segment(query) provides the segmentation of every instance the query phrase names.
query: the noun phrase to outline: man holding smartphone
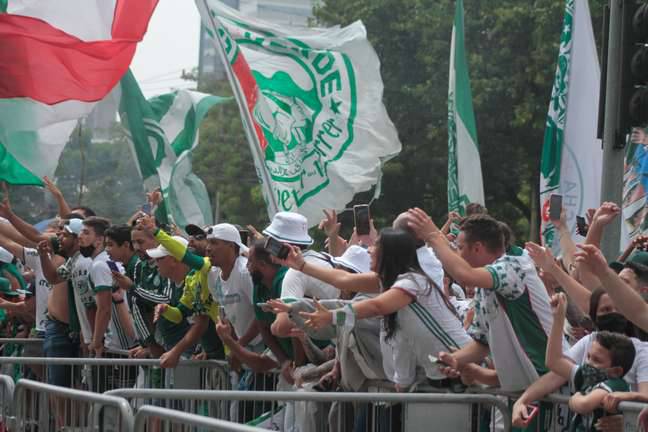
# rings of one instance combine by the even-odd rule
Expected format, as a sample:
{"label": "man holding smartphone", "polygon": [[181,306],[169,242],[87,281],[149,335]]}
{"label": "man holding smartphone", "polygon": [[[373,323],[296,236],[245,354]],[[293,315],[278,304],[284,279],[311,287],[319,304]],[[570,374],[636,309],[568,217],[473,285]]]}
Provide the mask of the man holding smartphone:
{"label": "man holding smartphone", "polygon": [[[310,264],[332,268],[330,261],[321,253],[305,249],[314,243],[308,232],[308,221],[304,216],[297,213],[287,212],[278,212],[273,218],[272,222],[262,233],[278,241],[300,247],[304,251],[303,255],[306,262]],[[288,269],[282,284],[281,297],[332,299],[339,297],[340,291],[333,286],[293,269]],[[287,313],[279,313],[272,325],[272,333],[279,337],[289,337],[291,330],[294,326]]]}

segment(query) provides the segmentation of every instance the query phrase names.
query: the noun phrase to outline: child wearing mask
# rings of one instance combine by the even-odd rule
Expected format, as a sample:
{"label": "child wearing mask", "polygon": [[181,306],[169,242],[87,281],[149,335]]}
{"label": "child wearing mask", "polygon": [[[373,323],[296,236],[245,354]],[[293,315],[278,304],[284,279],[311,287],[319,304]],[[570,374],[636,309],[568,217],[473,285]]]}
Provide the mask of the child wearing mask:
{"label": "child wearing mask", "polygon": [[570,381],[573,394],[569,402],[569,408],[576,413],[570,425],[570,431],[576,432],[585,431],[596,431],[595,426],[598,420],[609,414],[604,408],[604,400],[609,393],[616,392],[626,392],[630,390],[623,377],[630,369],[634,361],[635,353],[635,347],[631,340],[624,335],[603,331],[597,333],[594,340],[589,349],[586,363],[580,366],[564,355],[562,351],[562,333],[565,317],[567,302],[566,296],[561,293],[553,296],[551,303],[553,310],[554,320],[547,346],[546,359],[546,365],[553,372]]}

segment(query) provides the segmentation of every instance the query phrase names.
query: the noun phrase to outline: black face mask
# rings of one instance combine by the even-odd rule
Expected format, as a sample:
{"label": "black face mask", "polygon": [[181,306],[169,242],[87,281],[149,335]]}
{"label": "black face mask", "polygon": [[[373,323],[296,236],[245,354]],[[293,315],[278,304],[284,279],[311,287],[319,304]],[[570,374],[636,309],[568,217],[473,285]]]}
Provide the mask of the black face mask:
{"label": "black face mask", "polygon": [[260,271],[256,270],[251,273],[251,277],[254,284],[261,284],[263,280],[263,275]]}
{"label": "black face mask", "polygon": [[97,248],[93,245],[89,246],[79,246],[79,252],[82,256],[87,257],[92,257],[96,249]]}
{"label": "black face mask", "polygon": [[628,326],[628,322],[626,318],[621,314],[616,312],[606,314],[597,316],[596,323],[597,329],[600,331],[608,331],[616,333],[626,334]]}

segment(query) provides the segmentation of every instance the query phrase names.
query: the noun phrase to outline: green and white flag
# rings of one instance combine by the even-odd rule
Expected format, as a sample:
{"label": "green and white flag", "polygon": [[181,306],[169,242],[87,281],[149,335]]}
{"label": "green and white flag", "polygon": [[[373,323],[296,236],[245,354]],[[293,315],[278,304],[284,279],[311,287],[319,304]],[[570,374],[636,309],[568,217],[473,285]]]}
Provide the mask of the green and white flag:
{"label": "green and white flag", "polygon": [[297,29],[280,26],[244,17],[216,0],[195,0],[205,26],[222,57],[236,96],[270,216],[279,211],[299,212],[308,218],[310,226],[321,220],[323,209],[344,209],[357,192],[367,191],[379,183],[383,163],[399,153],[402,144],[382,102],[383,88],[378,57],[368,41],[363,23],[357,22],[343,28],[319,29]]}
{"label": "green and white flag", "polygon": [[469,76],[465,51],[464,36],[464,17],[463,0],[457,0],[452,36],[450,60],[448,102],[448,210],[457,212],[464,216],[466,204],[473,202],[484,205],[484,196],[482,175],[478,142]]}
{"label": "green and white flag", "polygon": [[551,194],[562,194],[563,206],[566,211],[566,224],[575,233],[575,219],[577,215],[584,215],[588,208],[595,208],[599,206],[602,164],[602,148],[597,136],[600,70],[589,7],[587,0],[567,0],[557,66],[547,118],[542,155],[540,187],[541,229],[542,242],[556,253],[560,250],[553,225],[549,219],[549,204]]}
{"label": "green and white flag", "polygon": [[182,228],[190,223],[202,226],[213,224],[213,217],[208,193],[204,184],[192,171],[192,152],[198,143],[198,131],[200,123],[211,107],[230,99],[191,91],[181,90],[155,97],[147,101],[144,97],[132,73],[128,72],[120,82],[121,97],[119,107],[121,122],[130,134],[133,153],[141,176],[148,191],[160,187],[162,191],[167,218]]}

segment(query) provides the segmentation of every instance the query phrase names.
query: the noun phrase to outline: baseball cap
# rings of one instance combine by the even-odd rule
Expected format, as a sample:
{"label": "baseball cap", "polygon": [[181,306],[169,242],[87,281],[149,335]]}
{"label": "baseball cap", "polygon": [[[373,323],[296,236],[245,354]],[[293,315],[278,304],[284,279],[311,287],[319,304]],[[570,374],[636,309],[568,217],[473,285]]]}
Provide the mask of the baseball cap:
{"label": "baseball cap", "polygon": [[636,251],[629,257],[627,261],[646,266],[648,266],[648,252],[642,251]]}
{"label": "baseball cap", "polygon": [[[172,255],[164,246],[160,245],[158,247],[151,249],[147,249],[146,253],[150,257],[154,259],[161,258]],[[172,236],[172,238],[181,243],[186,247],[188,244],[188,240],[180,236]]]}
{"label": "baseball cap", "polygon": [[76,219],[71,219],[65,224],[64,229],[68,232],[75,235],[79,235],[83,227],[83,221],[82,219],[78,219],[74,218]]}
{"label": "baseball cap", "polygon": [[193,224],[189,224],[185,226],[185,232],[190,236],[194,236],[192,237],[199,236],[206,236],[205,230],[197,225]]}
{"label": "baseball cap", "polygon": [[206,239],[216,239],[230,242],[234,243],[239,246],[241,253],[245,253],[248,249],[247,246],[242,243],[239,231],[234,225],[226,223],[221,223],[208,228],[207,227],[206,234],[207,234]]}

